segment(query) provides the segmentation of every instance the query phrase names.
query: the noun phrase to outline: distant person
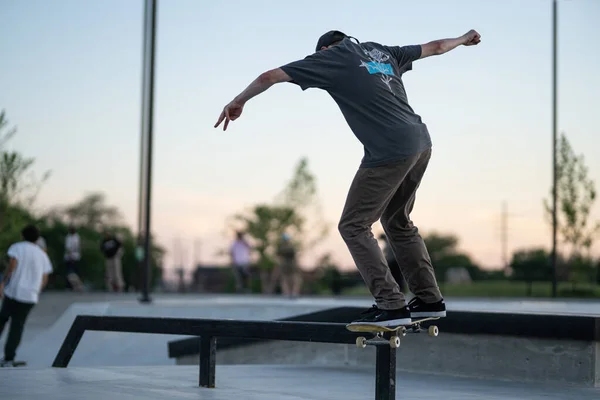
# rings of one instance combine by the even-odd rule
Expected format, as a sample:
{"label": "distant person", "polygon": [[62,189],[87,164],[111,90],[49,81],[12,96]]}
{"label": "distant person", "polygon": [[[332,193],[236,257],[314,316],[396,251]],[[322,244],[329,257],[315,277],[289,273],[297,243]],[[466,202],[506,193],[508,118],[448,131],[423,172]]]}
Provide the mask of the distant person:
{"label": "distant person", "polygon": [[10,246],[7,252],[9,259],[9,264],[0,285],[0,296],[3,300],[0,312],[0,334],[1,336],[5,325],[10,319],[10,327],[4,349],[4,358],[0,360],[0,366],[14,366],[16,351],[20,343],[27,318],[30,312],[39,300],[39,294],[47,284],[49,275],[53,270],[49,257],[36,243],[39,237],[39,230],[33,225],[27,225],[21,232],[23,240]]}
{"label": "distant person", "polygon": [[378,238],[384,242],[384,254],[389,267],[393,277],[398,284],[401,291],[405,292],[409,291],[408,290],[407,284],[403,276],[399,265],[393,252],[393,248],[389,243],[385,234],[381,234]]}
{"label": "distant person", "polygon": [[277,247],[277,254],[279,262],[279,268],[281,289],[283,295],[291,298],[298,297],[300,294],[302,282],[302,277],[297,260],[297,251],[293,242],[292,242],[289,234],[284,233]]}
{"label": "distant person", "polygon": [[[432,143],[428,128],[410,106],[402,79],[403,75],[412,70],[414,62],[427,57],[444,54],[460,46],[479,45],[481,37],[474,29],[457,38],[435,40],[424,44],[391,46],[371,41],[361,43],[341,31],[333,30],[322,35],[318,40],[313,54],[261,74],[222,109],[214,128],[223,123],[224,131],[232,121],[239,119],[248,101],[278,83],[289,82],[296,84],[303,90],[314,88],[326,91],[337,104],[350,129],[364,146],[364,156],[348,192],[338,228],[359,271],[376,303],[353,323],[369,323],[384,326],[410,325],[412,318],[446,316],[446,308],[425,243],[410,218],[417,190],[423,178],[432,154]],[[379,246],[372,233],[372,224],[380,220],[396,254],[401,255],[400,265],[414,297],[409,303],[392,275]]]}
{"label": "distant person", "polygon": [[239,230],[236,234],[236,238],[230,248],[230,257],[236,285],[236,291],[241,292],[246,292],[250,290],[250,280],[251,250],[252,250],[251,246],[245,238],[244,233]]}
{"label": "distant person", "polygon": [[64,256],[66,277],[69,285],[74,291],[83,291],[83,284],[79,276],[79,266],[81,258],[81,239],[74,226],[71,225],[65,238],[65,252]]}
{"label": "distant person", "polygon": [[121,259],[123,252],[123,247],[121,242],[117,238],[117,237],[109,232],[105,232],[103,240],[101,244],[101,250],[105,258],[105,279],[108,292],[122,292],[124,288],[124,284]]}

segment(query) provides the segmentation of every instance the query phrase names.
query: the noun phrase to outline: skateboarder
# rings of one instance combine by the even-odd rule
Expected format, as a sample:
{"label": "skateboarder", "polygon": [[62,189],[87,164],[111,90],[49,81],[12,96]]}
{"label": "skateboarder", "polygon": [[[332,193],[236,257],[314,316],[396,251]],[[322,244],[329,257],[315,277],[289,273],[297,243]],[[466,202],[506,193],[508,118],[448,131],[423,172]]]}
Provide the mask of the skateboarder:
{"label": "skateboarder", "polygon": [[9,264],[3,279],[0,283],[0,298],[3,298],[0,314],[0,335],[2,334],[5,324],[11,319],[10,327],[4,349],[4,358],[0,360],[0,366],[14,366],[16,351],[20,343],[25,323],[30,312],[39,299],[39,294],[47,284],[49,274],[53,271],[49,257],[36,243],[39,237],[39,231],[34,225],[28,225],[22,231],[23,240],[12,245],[8,250]]}
{"label": "skateboarder", "polygon": [[[427,127],[409,105],[401,76],[412,69],[413,62],[431,56],[443,54],[461,45],[468,46],[480,43],[480,34],[471,30],[458,38],[436,40],[420,45],[388,46],[373,42],[363,43],[339,31],[329,31],[320,37],[314,53],[302,59],[263,73],[225,107],[214,128],[224,122],[223,130],[227,129],[230,122],[239,118],[247,101],[279,82],[289,82],[299,85],[301,89],[318,88],[327,91],[338,105],[350,128],[363,145],[365,154],[349,190],[338,228],[362,276],[376,303],[355,322],[391,326],[408,324],[416,317],[441,317],[446,315],[446,307],[435,277],[428,252],[417,228],[410,219],[416,193],[431,156],[432,143]],[[392,275],[380,248],[371,230],[371,224],[380,220],[410,289],[415,296],[409,304]]]}

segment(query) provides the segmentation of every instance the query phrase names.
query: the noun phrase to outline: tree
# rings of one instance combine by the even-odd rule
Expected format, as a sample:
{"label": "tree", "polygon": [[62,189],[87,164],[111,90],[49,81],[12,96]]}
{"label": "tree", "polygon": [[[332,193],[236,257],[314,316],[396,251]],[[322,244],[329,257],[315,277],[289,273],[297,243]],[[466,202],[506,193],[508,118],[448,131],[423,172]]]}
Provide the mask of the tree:
{"label": "tree", "polygon": [[32,170],[34,162],[34,158],[27,158],[15,151],[7,151],[5,148],[6,144],[17,132],[16,126],[8,130],[8,123],[4,109],[0,113],[0,207],[5,207],[9,204],[19,204],[25,206],[31,206],[35,199],[43,182],[49,178],[50,172],[48,171],[43,174],[42,178],[38,180]]}
{"label": "tree", "polygon": [[344,287],[344,283],[343,276],[338,266],[333,261],[330,253],[326,253],[317,261],[317,265],[315,270],[319,279],[316,283],[316,292],[321,293],[326,290],[330,291],[333,295],[337,296],[341,294]]}
{"label": "tree", "polygon": [[536,248],[532,249],[519,250],[514,253],[511,260],[510,265],[512,272],[512,279],[518,281],[525,281],[527,284],[527,295],[532,296],[532,290],[533,282],[538,281],[549,281],[552,276],[552,270],[549,261],[549,254],[544,248]]}
{"label": "tree", "polygon": [[[581,275],[582,266],[581,261],[582,257],[591,260],[591,249],[594,239],[600,232],[600,221],[590,222],[590,213],[597,195],[594,181],[588,175],[588,168],[585,163],[584,156],[575,153],[565,134],[561,134],[557,146],[557,226],[560,242],[568,246],[567,257],[569,264],[578,265],[571,279]],[[552,206],[550,200],[544,200],[547,218],[552,219]],[[593,263],[589,262],[590,267]]]}
{"label": "tree", "polygon": [[423,239],[426,245],[438,280],[443,282],[446,278],[446,273],[450,268],[459,267],[463,267],[467,269],[472,279],[478,279],[480,274],[480,269],[471,259],[468,255],[460,252],[457,247],[459,242],[458,237],[452,234],[441,234],[437,232],[433,232],[427,235],[424,235]]}
{"label": "tree", "polygon": [[[263,293],[272,293],[275,289],[278,278],[276,251],[277,244],[284,232],[289,233],[296,248],[299,256],[304,252],[312,249],[326,236],[328,231],[324,220],[320,214],[320,209],[316,196],[317,191],[316,178],[308,168],[308,161],[304,158],[297,164],[292,177],[283,190],[276,198],[273,204],[265,203],[259,204],[244,212],[235,215],[233,219],[234,229],[246,232],[252,240],[254,249],[258,256],[257,266],[260,272],[261,285]],[[314,221],[311,227],[306,223]]]}
{"label": "tree", "polygon": [[290,180],[278,197],[276,203],[282,207],[292,209],[299,219],[299,224],[295,225],[296,230],[295,235],[299,254],[314,249],[315,246],[326,237],[329,231],[329,227],[323,217],[321,208],[317,193],[316,176],[308,169],[308,159],[302,158],[298,163]]}
{"label": "tree", "polygon": [[16,134],[17,129],[14,127],[5,132],[2,132],[7,128],[8,122],[4,108],[0,113],[0,150],[4,149],[4,145]]}
{"label": "tree", "polygon": [[5,111],[0,111],[0,254],[6,251],[9,245],[14,242],[20,240],[20,232],[24,225],[32,220],[33,216],[27,208],[31,206],[42,184],[49,176],[49,172],[46,172],[41,180],[36,180],[32,170],[34,162],[33,158],[26,158],[16,151],[6,151],[6,145],[17,132],[16,127],[8,128],[8,122]]}
{"label": "tree", "polygon": [[105,227],[117,226],[121,220],[121,214],[116,207],[107,205],[104,193],[95,192],[85,195],[83,199],[78,202],[63,209],[64,216],[70,223],[79,226],[84,226],[91,229],[101,230]]}

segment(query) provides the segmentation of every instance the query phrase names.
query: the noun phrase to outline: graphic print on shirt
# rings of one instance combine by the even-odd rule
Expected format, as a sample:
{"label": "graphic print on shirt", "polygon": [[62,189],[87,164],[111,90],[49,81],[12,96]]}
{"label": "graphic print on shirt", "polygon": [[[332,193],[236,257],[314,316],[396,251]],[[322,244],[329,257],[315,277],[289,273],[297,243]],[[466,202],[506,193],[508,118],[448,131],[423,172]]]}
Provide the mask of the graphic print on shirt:
{"label": "graphic print on shirt", "polygon": [[360,67],[365,67],[370,74],[382,74],[380,77],[382,81],[386,84],[390,91],[395,95],[391,87],[390,83],[394,74],[393,69],[391,64],[385,62],[390,59],[390,55],[387,54],[377,49],[367,50],[365,48],[361,48],[370,61],[369,62],[361,61]]}

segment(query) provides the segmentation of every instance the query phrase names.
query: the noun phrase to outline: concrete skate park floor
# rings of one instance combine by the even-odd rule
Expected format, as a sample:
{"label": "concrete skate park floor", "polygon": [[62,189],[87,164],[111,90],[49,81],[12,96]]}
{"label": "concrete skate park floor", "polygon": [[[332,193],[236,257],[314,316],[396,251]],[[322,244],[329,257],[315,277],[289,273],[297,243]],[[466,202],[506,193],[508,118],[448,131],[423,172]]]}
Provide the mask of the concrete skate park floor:
{"label": "concrete skate park floor", "polygon": [[[374,368],[337,368],[277,365],[273,366],[217,366],[216,377],[216,389],[198,388],[198,369],[193,367],[140,367],[80,368],[35,370],[15,369],[0,371],[0,383],[3,398],[14,400],[99,400],[110,399],[127,400],[198,399],[221,400],[237,399],[250,400],[324,400],[336,399],[361,400],[374,399]],[[450,377],[411,373],[398,373],[396,399],[448,400],[464,400],[468,399],[487,400],[560,399],[579,400],[596,399],[600,398],[600,389],[567,387],[544,384],[530,384]]]}
{"label": "concrete skate park floor", "polygon": [[[374,398],[374,366],[264,365],[217,365],[217,389],[198,388],[198,366],[176,366],[174,360],[168,358],[167,344],[179,336],[107,332],[86,332],[68,368],[64,369],[49,368],[76,315],[81,314],[260,320],[269,320],[337,307],[352,306],[368,308],[373,302],[369,297],[304,297],[292,300],[276,296],[201,294],[152,294],[152,304],[140,304],[135,293],[118,294],[102,293],[48,293],[42,294],[41,301],[31,314],[17,358],[28,361],[28,368],[0,370],[0,383],[4,399],[103,399],[112,397],[116,399],[226,399],[236,396],[247,400],[258,399],[369,399]],[[600,389],[532,383],[503,382],[491,380],[454,377],[398,371],[397,398],[419,397],[425,399],[585,399],[600,398]],[[547,314],[600,315],[600,302],[591,300],[557,300],[455,298],[447,300],[448,310]]]}

